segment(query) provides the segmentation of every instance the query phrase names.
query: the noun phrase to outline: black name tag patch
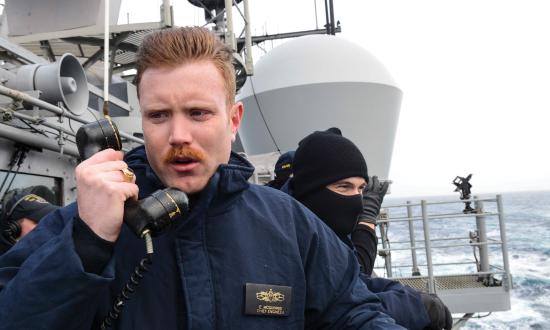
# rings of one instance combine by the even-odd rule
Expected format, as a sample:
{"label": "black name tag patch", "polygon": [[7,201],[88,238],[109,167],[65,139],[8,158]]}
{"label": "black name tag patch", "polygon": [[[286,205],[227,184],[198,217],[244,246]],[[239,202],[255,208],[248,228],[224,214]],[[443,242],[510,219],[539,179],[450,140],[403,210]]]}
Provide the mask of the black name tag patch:
{"label": "black name tag patch", "polygon": [[246,283],[245,288],[245,314],[248,315],[275,316],[288,316],[290,312],[291,303],[292,287],[264,284]]}

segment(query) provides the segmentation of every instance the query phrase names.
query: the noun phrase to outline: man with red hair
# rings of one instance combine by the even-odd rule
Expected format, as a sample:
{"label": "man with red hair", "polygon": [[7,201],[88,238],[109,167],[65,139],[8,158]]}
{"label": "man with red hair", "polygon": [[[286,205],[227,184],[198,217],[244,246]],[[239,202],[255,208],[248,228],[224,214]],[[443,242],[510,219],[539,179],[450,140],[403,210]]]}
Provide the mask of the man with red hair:
{"label": "man with red hair", "polygon": [[[125,155],[111,149],[100,151],[76,167],[77,202],[47,217],[40,226],[0,259],[0,327],[11,328],[96,329],[105,317],[118,329],[205,329],[222,328],[245,329],[301,329],[306,328],[401,329],[391,318],[381,312],[380,300],[359,279],[359,267],[352,252],[312,213],[288,195],[267,187],[249,184],[248,179],[254,170],[250,163],[230,150],[243,115],[243,105],[235,102],[235,75],[232,63],[232,52],[211,32],[203,28],[177,28],[153,32],[144,39],[137,57],[137,82],[145,144]],[[122,222],[125,200],[146,197],[156,190],[166,187],[176,188],[189,195],[190,213],[169,232],[154,239],[155,250],[154,261],[138,286],[132,289],[134,295],[113,307],[114,314],[107,316],[112,302],[145,252],[140,239],[133,235]],[[135,172],[135,179],[127,179],[127,166]]]}

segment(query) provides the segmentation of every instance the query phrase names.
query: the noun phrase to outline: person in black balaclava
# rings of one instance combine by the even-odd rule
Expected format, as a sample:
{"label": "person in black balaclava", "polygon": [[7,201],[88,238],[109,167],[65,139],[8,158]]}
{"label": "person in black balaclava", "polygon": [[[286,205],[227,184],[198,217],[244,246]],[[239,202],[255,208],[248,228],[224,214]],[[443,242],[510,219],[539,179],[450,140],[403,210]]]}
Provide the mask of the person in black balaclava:
{"label": "person in black balaclava", "polygon": [[274,168],[275,178],[265,185],[276,189],[280,189],[288,180],[292,174],[292,164],[295,151],[289,151],[282,154],[278,159],[276,163]]}
{"label": "person in black balaclava", "polygon": [[362,197],[361,193],[368,179],[368,174],[366,162],[358,148],[350,141],[342,136],[340,130],[336,128],[332,128],[326,131],[313,133],[302,140],[295,154],[293,163],[294,169],[294,176],[290,182],[294,197],[316,214],[341,238],[350,235],[357,222],[357,218],[363,207]]}
{"label": "person in black balaclava", "polygon": [[[364,276],[362,278],[371,291],[376,292],[386,309],[384,312],[394,318],[397,323],[410,329],[452,329],[452,316],[447,308],[437,296],[406,287],[397,282],[381,278],[371,278],[365,259],[373,262],[376,252],[376,236],[374,228],[383,198],[387,190],[387,183],[381,184],[375,176],[369,181],[367,165],[363,155],[354,143],[342,136],[339,128],[332,128],[325,131],[317,131],[304,138],[295,152],[293,163],[293,177],[282,190],[290,194],[306,206],[331,228],[342,241],[355,250],[355,245],[359,247],[357,255]],[[367,258],[362,256],[361,248],[366,253],[371,255]],[[350,239],[353,232],[354,242]]]}
{"label": "person in black balaclava", "polygon": [[[389,182],[380,182],[376,176],[373,176],[363,190],[362,212],[360,213],[358,221],[351,234],[351,239],[356,249],[358,261],[366,274],[371,275],[373,268],[377,252],[377,238],[375,230],[376,222],[383,199],[388,189]],[[265,185],[267,185],[280,190],[283,186],[293,174],[293,169],[292,165],[295,151],[289,151],[280,156],[275,166],[276,178]],[[336,232],[340,232],[344,231],[344,236],[349,234],[350,227],[353,227],[353,221],[347,223],[339,221],[333,221],[331,228]],[[317,176],[326,179],[332,178],[331,170],[324,168],[316,170]],[[308,176],[316,171],[311,172],[311,163],[306,170],[301,173],[300,177]],[[352,144],[346,144],[351,147],[350,152],[351,156],[359,154],[357,148]],[[302,156],[299,160],[301,166],[309,161],[302,149]],[[328,216],[329,210],[323,212],[319,209],[319,213],[325,214],[325,221],[330,221],[335,216]],[[316,205],[308,205],[311,209],[327,207],[321,201]],[[357,164],[366,167],[362,154],[360,158],[356,158]],[[309,196],[307,204],[315,203],[314,199],[320,196]],[[331,128],[326,133],[331,132],[341,135],[339,129],[335,128]],[[348,191],[355,196],[358,192]],[[328,191],[322,191],[326,194],[330,194]],[[297,186],[304,186],[300,182]],[[340,147],[339,142],[335,142]],[[334,165],[339,168],[342,166]],[[309,180],[306,178],[301,181]],[[358,204],[357,199],[354,203]],[[363,185],[362,181],[359,185]],[[327,162],[322,161],[323,164]]]}

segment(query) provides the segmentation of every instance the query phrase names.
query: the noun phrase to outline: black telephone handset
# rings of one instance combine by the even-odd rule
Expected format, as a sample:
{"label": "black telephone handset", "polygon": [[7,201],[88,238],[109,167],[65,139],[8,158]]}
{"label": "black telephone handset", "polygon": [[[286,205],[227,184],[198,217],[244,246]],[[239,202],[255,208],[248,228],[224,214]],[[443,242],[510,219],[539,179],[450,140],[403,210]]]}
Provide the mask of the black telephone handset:
{"label": "black telephone handset", "polygon": [[[145,231],[150,231],[152,236],[156,236],[172,225],[175,220],[188,212],[188,196],[183,192],[174,188],[167,188],[162,190],[157,191],[150,196],[139,201],[131,200],[126,201],[124,207],[124,215],[123,220],[132,230],[137,236],[143,237]],[[119,133],[115,124],[110,119],[100,119],[98,121],[86,124],[80,127],[76,135],[76,140],[79,153],[82,159],[87,159],[97,152],[110,148],[117,150],[121,150],[121,142]]]}
{"label": "black telephone handset", "polygon": [[[123,221],[138,237],[145,239],[146,243],[147,256],[141,260],[128,281],[116,299],[112,308],[104,319],[100,327],[102,329],[108,329],[119,316],[126,302],[135,290],[144,273],[152,263],[153,248],[151,236],[158,235],[169,227],[178,219],[188,212],[188,196],[183,192],[174,188],[168,188],[154,192],[152,195],[137,201],[132,199],[125,201]],[[94,122],[88,123],[80,127],[76,135],[76,140],[79,153],[82,159],[87,159],[97,152],[110,148],[117,150],[122,150],[120,135],[117,126],[107,117]]]}

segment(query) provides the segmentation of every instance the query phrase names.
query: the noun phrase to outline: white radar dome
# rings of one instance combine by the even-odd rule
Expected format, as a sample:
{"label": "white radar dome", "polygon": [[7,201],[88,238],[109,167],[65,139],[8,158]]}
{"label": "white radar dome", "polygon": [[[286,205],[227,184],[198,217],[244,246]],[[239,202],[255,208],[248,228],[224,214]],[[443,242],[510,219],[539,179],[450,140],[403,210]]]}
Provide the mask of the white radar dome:
{"label": "white radar dome", "polygon": [[254,75],[249,77],[237,96],[237,100],[245,104],[245,113],[239,133],[240,142],[245,152],[250,155],[267,153],[279,150],[283,152],[296,149],[300,140],[313,131],[336,127],[340,128],[344,136],[353,141],[361,150],[365,156],[369,169],[369,175],[376,175],[387,180],[401,103],[402,93],[383,64],[364,48],[350,41],[336,36],[324,35],[313,35],[293,39],[275,48],[262,57],[255,66]]}

